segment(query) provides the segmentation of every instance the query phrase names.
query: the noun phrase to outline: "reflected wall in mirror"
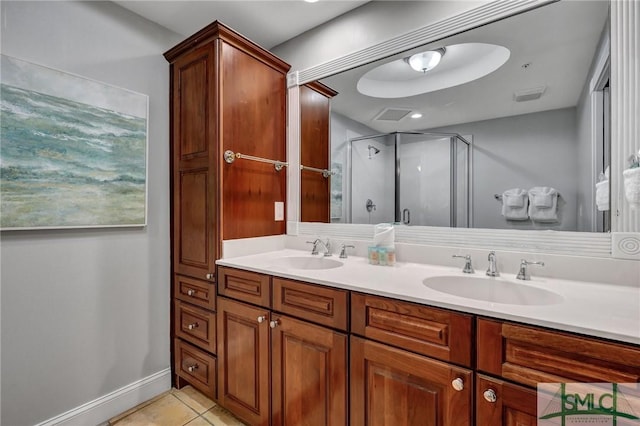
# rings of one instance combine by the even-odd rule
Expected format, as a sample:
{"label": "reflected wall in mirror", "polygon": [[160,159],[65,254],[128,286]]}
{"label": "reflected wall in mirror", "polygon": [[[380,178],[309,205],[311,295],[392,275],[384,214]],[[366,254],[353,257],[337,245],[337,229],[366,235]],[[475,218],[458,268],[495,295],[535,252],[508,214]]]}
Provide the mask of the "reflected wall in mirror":
{"label": "reflected wall in mirror", "polygon": [[300,149],[301,183],[300,211],[301,221],[329,223],[330,207],[329,197],[331,172],[329,166],[330,144],[329,138],[330,106],[330,101],[337,93],[330,88],[318,82],[301,85],[299,94],[300,110],[300,136],[301,142]]}
{"label": "reflected wall in mirror", "polygon": [[[415,224],[451,227],[437,215],[430,221],[430,212],[440,209],[458,215],[458,208],[468,193],[469,220],[456,220],[455,225],[482,228],[541,229],[580,231],[601,231],[609,229],[608,211],[599,210],[596,201],[596,184],[609,163],[608,96],[609,62],[608,1],[560,1],[496,22],[321,80],[340,94],[331,100],[331,167],[333,171],[331,221],[345,223],[403,222],[402,212],[408,211]],[[551,198],[551,207],[547,207],[548,197],[534,206],[544,213],[554,206],[557,220],[552,222],[532,221],[525,205],[525,220],[506,220],[502,208],[522,209],[521,204],[505,205],[500,198],[506,190],[520,188],[526,191],[534,187],[553,187],[560,196]],[[404,59],[428,50],[444,52],[440,63],[428,72],[414,71]],[[471,156],[461,154],[446,138],[407,136],[410,132],[455,134],[471,143]],[[465,182],[459,171],[469,169],[468,187],[452,191],[453,183]],[[310,191],[302,175],[302,199]],[[301,151],[309,144],[302,136]],[[301,214],[301,221],[312,221]],[[459,164],[467,157],[469,164]]]}

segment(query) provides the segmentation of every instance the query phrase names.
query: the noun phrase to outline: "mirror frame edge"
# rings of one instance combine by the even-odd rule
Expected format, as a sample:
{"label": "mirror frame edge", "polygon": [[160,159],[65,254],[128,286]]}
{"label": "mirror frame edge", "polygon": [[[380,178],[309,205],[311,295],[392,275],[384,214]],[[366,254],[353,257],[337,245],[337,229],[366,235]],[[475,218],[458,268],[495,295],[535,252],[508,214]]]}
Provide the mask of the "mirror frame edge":
{"label": "mirror frame edge", "polygon": [[[535,236],[534,241],[521,241],[522,234],[513,235],[514,230],[460,229],[422,227],[418,232],[421,244],[452,246],[451,238],[459,234],[463,239],[472,238],[474,243],[453,242],[454,247],[487,247],[521,251],[548,252],[549,247],[554,247],[554,252],[565,254],[640,260],[640,211],[631,209],[624,201],[624,189],[622,183],[622,173],[627,155],[640,149],[640,129],[632,123],[640,115],[639,97],[633,76],[637,68],[634,47],[640,44],[623,42],[634,34],[638,35],[640,4],[621,0],[610,0],[610,20],[612,95],[611,175],[620,177],[612,180],[611,198],[612,222],[612,233],[596,233],[555,231],[548,235],[535,235],[541,231],[531,231]],[[527,0],[514,4],[508,1],[495,0],[462,13],[366,48],[302,70],[293,70],[288,75],[288,123],[287,147],[289,165],[288,170],[287,234],[292,235],[321,233],[327,235],[337,234],[342,237],[361,239],[365,235],[360,228],[351,233],[345,228],[354,224],[304,224],[299,222],[300,180],[300,125],[299,86],[303,84],[377,60],[401,51],[398,45],[402,42],[402,50],[413,48],[447,36],[555,2],[569,0]],[[594,242],[598,248],[593,249]]]}

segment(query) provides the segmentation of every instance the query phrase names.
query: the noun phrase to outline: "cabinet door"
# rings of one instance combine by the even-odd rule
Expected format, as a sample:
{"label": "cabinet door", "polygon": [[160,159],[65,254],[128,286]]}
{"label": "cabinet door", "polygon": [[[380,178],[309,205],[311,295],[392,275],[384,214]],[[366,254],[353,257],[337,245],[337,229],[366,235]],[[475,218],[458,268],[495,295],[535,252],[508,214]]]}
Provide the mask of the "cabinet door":
{"label": "cabinet door", "polygon": [[172,159],[172,196],[174,272],[201,279],[213,280],[217,252],[216,183],[216,113],[215,103],[216,87],[215,83],[216,71],[213,45],[208,45],[182,56],[173,63],[171,68],[172,76],[171,97],[172,119],[171,153]]}
{"label": "cabinet door", "polygon": [[537,426],[537,396],[535,391],[527,388],[478,374],[476,382],[476,426]]}
{"label": "cabinet door", "polygon": [[[470,371],[422,356],[367,340],[351,336],[351,425],[356,426],[364,425],[373,426],[383,425],[394,426],[459,426],[471,424],[472,408],[471,400],[473,390],[472,375]],[[459,390],[454,389],[454,383]]]}
{"label": "cabinet door", "polygon": [[286,425],[333,426],[347,424],[347,335],[286,316],[277,317],[273,314],[272,331],[272,426]]}
{"label": "cabinet door", "polygon": [[218,386],[218,397],[221,404],[247,423],[254,425],[269,425],[269,318],[269,310],[251,306],[221,297],[218,300],[218,361],[219,365]]}

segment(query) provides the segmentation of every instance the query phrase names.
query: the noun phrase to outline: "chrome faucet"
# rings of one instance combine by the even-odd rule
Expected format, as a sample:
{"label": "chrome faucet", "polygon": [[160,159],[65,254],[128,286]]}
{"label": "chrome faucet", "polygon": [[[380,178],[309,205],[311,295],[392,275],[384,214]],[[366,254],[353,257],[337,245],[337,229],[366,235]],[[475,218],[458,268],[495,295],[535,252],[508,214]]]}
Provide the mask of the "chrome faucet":
{"label": "chrome faucet", "polygon": [[330,242],[328,238],[325,243],[319,238],[315,239],[317,240],[311,241],[307,241],[308,244],[313,244],[313,246],[311,254],[313,255],[317,255],[318,253],[318,246],[322,247],[324,254],[325,257],[331,256],[330,246]]}
{"label": "chrome faucet", "polygon": [[487,271],[486,270],[486,275],[492,277],[496,277],[500,275],[498,271],[497,272],[496,261],[496,255],[494,251],[491,251],[488,256],[489,265]]}
{"label": "chrome faucet", "polygon": [[534,262],[528,261],[524,259],[521,259],[521,261],[519,271],[516,277],[517,279],[524,280],[530,280],[531,278],[527,268],[527,265],[537,265],[544,266],[544,262],[540,261]]}
{"label": "chrome faucet", "polygon": [[474,273],[474,268],[473,270],[471,256],[469,255],[454,255],[451,257],[456,258],[464,258],[466,261],[462,272],[465,273],[470,274]]}
{"label": "chrome faucet", "polygon": [[346,249],[349,248],[355,248],[355,246],[353,245],[342,244],[339,256],[339,258],[344,259],[348,258]]}

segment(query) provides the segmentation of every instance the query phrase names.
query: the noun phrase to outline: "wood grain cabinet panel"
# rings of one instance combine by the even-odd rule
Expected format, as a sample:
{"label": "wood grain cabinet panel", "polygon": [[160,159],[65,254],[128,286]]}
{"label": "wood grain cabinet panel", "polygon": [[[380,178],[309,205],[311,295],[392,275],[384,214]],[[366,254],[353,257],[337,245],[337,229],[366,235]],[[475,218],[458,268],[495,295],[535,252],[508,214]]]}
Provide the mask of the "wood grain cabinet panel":
{"label": "wood grain cabinet panel", "polygon": [[213,46],[205,46],[188,53],[172,62],[171,79],[172,136],[171,144],[173,239],[174,272],[200,279],[212,279],[215,272],[215,263],[218,251],[218,234],[216,223],[216,208],[217,186],[216,171],[217,151],[214,144],[216,127],[215,112],[215,89],[216,64]]}
{"label": "wood grain cabinet panel", "polygon": [[218,378],[218,397],[221,404],[247,423],[254,425],[268,425],[270,409],[270,376],[269,329],[270,314],[267,309],[248,305],[221,297],[218,304],[218,356],[220,372]]}
{"label": "wood grain cabinet panel", "polygon": [[476,426],[537,426],[537,395],[535,390],[516,385],[497,379],[482,375],[477,375],[476,382]]}
{"label": "wood grain cabinet panel", "polygon": [[[299,96],[300,118],[300,161],[302,165],[322,170],[330,168],[330,99],[338,93],[317,81],[300,86]],[[300,220],[304,222],[330,222],[330,177],[324,177],[322,173],[304,169],[301,172],[301,179]]]}
{"label": "wood grain cabinet panel", "polygon": [[184,379],[202,392],[211,399],[215,399],[217,382],[216,377],[217,366],[215,357],[179,339],[175,339],[174,346],[174,366],[175,374],[180,378]]}
{"label": "wood grain cabinet panel", "polygon": [[230,268],[224,267],[219,267],[218,271],[219,279],[218,288],[219,294],[246,302],[265,307],[270,307],[271,297],[271,278],[267,275]]}
{"label": "wood grain cabinet panel", "polygon": [[199,306],[212,311],[215,311],[216,307],[216,288],[215,283],[194,279],[179,275],[174,275],[174,298]]}
{"label": "wood grain cabinet panel", "polygon": [[[273,56],[267,60],[250,54],[233,43],[220,43],[220,59],[224,64],[220,83],[224,94],[220,100],[223,113],[221,117],[221,152],[228,150],[239,153],[275,160],[286,161],[286,72],[290,67]],[[231,164],[223,163],[221,177],[223,228],[223,240],[260,236],[284,234],[286,230],[285,220],[274,220],[274,202],[286,203],[286,169],[277,172],[272,164],[240,159]]]}
{"label": "wood grain cabinet panel", "polygon": [[640,347],[606,342],[596,339],[503,322],[497,320],[479,319],[477,323],[477,362],[478,370],[508,379],[515,382],[534,387],[541,382],[616,382],[620,383],[640,381]]}
{"label": "wood grain cabinet panel", "polygon": [[274,314],[273,319],[277,324],[272,330],[272,425],[347,426],[347,353],[348,340],[345,334],[289,317]]}
{"label": "wood grain cabinet panel", "polygon": [[323,325],[345,331],[347,330],[348,310],[348,301],[349,295],[348,291],[293,281],[274,277],[272,282],[273,288],[273,296],[272,307],[276,311],[288,314]]}
{"label": "wood grain cabinet panel", "polygon": [[175,320],[175,335],[188,341],[199,347],[207,350],[212,353],[216,353],[216,316],[215,312],[208,311],[188,304],[180,301],[176,301],[174,310]]}
{"label": "wood grain cabinet panel", "polygon": [[[472,411],[473,377],[471,371],[389,346],[352,336],[350,366],[351,364],[351,411],[350,418],[352,426],[427,426],[463,426],[472,424]],[[463,387],[458,391],[452,386],[453,380],[459,380]]]}
{"label": "wood grain cabinet panel", "polygon": [[457,313],[407,302],[357,293],[351,293],[351,329],[352,333],[439,359],[465,366],[471,367],[473,318],[471,315]]}

